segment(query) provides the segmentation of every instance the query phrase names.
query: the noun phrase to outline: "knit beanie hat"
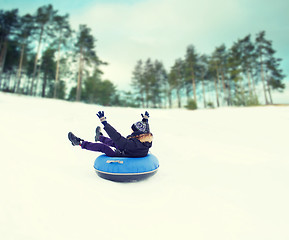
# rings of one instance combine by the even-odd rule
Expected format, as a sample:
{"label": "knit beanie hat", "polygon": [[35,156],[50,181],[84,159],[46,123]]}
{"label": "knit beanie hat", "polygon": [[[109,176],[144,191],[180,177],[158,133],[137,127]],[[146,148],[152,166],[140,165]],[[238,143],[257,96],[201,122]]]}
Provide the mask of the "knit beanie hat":
{"label": "knit beanie hat", "polygon": [[137,135],[141,134],[150,133],[150,131],[148,121],[149,115],[147,111],[144,116],[142,113],[143,120],[142,118],[142,121],[139,121],[135,123],[131,126],[132,130],[134,131],[132,135]]}
{"label": "knit beanie hat", "polygon": [[149,125],[150,124],[141,121],[137,121],[139,122],[134,123],[131,127],[134,132],[150,133],[148,132],[150,132]]}

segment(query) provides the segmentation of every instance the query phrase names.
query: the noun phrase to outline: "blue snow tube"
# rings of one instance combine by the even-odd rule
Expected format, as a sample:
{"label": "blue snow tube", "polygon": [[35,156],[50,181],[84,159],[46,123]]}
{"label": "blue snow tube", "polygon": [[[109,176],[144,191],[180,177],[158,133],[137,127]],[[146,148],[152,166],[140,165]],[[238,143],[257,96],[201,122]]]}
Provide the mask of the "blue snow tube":
{"label": "blue snow tube", "polygon": [[95,170],[98,175],[103,178],[109,180],[119,182],[126,182],[137,181],[145,179],[155,174],[159,167],[159,162],[157,158],[152,154],[148,154],[147,156],[139,158],[115,157],[109,157],[104,154],[96,158],[94,165]]}

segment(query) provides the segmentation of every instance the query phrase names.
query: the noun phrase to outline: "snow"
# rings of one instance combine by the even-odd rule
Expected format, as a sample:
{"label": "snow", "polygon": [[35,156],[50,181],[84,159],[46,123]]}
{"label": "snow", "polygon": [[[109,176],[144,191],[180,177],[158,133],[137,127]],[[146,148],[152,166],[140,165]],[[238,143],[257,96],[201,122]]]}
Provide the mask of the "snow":
{"label": "snow", "polygon": [[157,174],[145,181],[133,183],[116,183],[99,178],[94,171],[93,164],[99,153],[86,151],[71,145],[67,138],[67,133],[71,131],[84,139],[93,141],[95,127],[100,124],[95,114],[99,110],[104,110],[109,122],[124,135],[129,134],[131,124],[140,119],[140,115],[145,109],[106,107],[48,99],[44,99],[0,93],[0,221],[0,238],[7,240],[33,240],[116,239],[120,240],[149,239],[250,240],[289,239],[289,194],[288,190],[289,178],[288,149],[289,123],[289,107],[221,108],[217,109],[192,111],[175,109],[171,110],[150,109],[150,128],[154,135],[152,153],[157,156],[160,162],[160,168]]}

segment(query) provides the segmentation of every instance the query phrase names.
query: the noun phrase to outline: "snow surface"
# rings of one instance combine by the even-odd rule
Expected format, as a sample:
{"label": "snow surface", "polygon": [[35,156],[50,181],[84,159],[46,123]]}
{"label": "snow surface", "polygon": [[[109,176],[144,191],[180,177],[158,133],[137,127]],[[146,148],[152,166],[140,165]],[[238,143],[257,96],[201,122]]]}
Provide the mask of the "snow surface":
{"label": "snow surface", "polygon": [[100,123],[95,114],[98,110],[104,110],[109,122],[124,135],[129,134],[131,124],[140,119],[140,114],[146,109],[139,109],[108,107],[29,97],[0,93],[0,240],[56,240],[93,239],[112,240],[149,239],[244,240],[289,239],[289,174],[288,140],[289,132],[289,107],[219,108],[221,109],[192,111],[175,109],[169,110],[149,109],[151,130],[154,134],[152,153],[156,155],[160,162],[160,168],[157,174],[145,181],[133,183],[116,183],[99,178],[94,171],[93,164],[99,153],[91,152],[72,146],[66,137],[69,130],[87,140],[93,140],[95,127]]}

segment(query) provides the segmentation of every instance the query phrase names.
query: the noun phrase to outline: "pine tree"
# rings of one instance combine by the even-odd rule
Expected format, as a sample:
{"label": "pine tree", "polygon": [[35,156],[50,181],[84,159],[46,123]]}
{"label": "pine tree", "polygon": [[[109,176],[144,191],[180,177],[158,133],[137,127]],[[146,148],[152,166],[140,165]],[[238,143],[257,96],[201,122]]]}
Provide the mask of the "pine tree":
{"label": "pine tree", "polygon": [[59,78],[61,54],[61,49],[62,45],[66,45],[67,42],[70,38],[72,34],[72,31],[70,25],[68,21],[68,14],[67,14],[63,16],[56,15],[54,19],[55,25],[55,29],[56,33],[58,36],[56,42],[57,40],[57,63],[56,67],[55,80],[53,97],[56,98],[57,98],[58,88],[59,82]]}
{"label": "pine tree", "polygon": [[2,79],[2,75],[4,67],[7,54],[8,46],[10,40],[11,42],[12,38],[13,34],[14,34],[19,22],[18,9],[14,9],[10,11],[6,11],[0,10],[0,87],[1,89]]}
{"label": "pine tree", "polygon": [[132,81],[131,85],[135,92],[137,101],[139,101],[142,107],[144,108],[144,98],[145,100],[144,93],[144,86],[143,82],[144,82],[143,64],[142,60],[138,60],[136,65],[134,68],[132,75]]}
{"label": "pine tree", "polygon": [[112,98],[115,94],[116,93],[116,89],[114,85],[108,80],[106,80],[102,81],[101,76],[101,74],[97,71],[95,71],[92,76],[89,77],[85,80],[84,85],[84,90],[82,94],[82,99],[87,102],[90,103],[94,103],[102,105],[109,105],[111,104],[113,99]]}
{"label": "pine tree", "polygon": [[271,92],[271,88],[272,86],[273,90],[277,90],[281,92],[285,89],[285,84],[281,82],[285,77],[285,75],[281,72],[284,72],[280,69],[280,65],[281,59],[278,58],[278,59],[275,58],[271,55],[265,64],[266,64],[266,79],[268,91],[270,99],[270,103],[273,104],[273,98]]}
{"label": "pine tree", "polygon": [[43,53],[41,69],[40,70],[43,74],[42,95],[41,93],[42,98],[43,97],[46,97],[46,93],[47,86],[48,81],[52,82],[53,78],[54,79],[56,67],[56,63],[54,60],[55,52],[56,50],[52,48],[47,48]]}
{"label": "pine tree", "polygon": [[185,64],[183,60],[181,59],[177,59],[175,62],[175,63],[171,69],[169,76],[169,83],[173,90],[174,89],[176,91],[178,107],[180,108],[182,107],[181,90],[182,89],[184,85],[185,73]]}
{"label": "pine tree", "polygon": [[162,62],[161,62],[157,60],[154,63],[154,72],[155,78],[154,76],[154,81],[152,84],[152,90],[151,88],[152,94],[152,99],[154,107],[161,107],[162,105],[162,99],[166,98],[165,97],[167,80],[167,73]]}
{"label": "pine tree", "polygon": [[145,105],[148,109],[149,106],[149,103],[152,99],[151,87],[154,81],[155,76],[154,75],[153,63],[151,59],[150,58],[145,62],[144,69],[143,78],[143,82],[145,97]]}
{"label": "pine tree", "polygon": [[[217,46],[212,54],[211,60],[212,68],[215,69],[215,75],[214,82],[215,86],[216,94],[219,95],[219,93],[223,92],[224,98],[227,102],[227,106],[231,104],[231,97],[230,84],[226,82],[226,77],[227,71],[228,57],[228,53],[225,45],[223,44],[218,47]],[[220,103],[218,105],[219,99],[217,99],[217,101],[218,107]]]}
{"label": "pine tree", "polygon": [[4,74],[5,72],[5,76],[3,73],[3,85],[2,89],[5,91],[11,92],[15,92],[16,85],[15,78],[18,61],[20,53],[17,42],[13,40],[10,40],[7,49],[7,53],[5,61],[5,65],[3,71]]}
{"label": "pine tree", "polygon": [[[271,87],[280,91],[281,91],[285,88],[285,84],[281,82],[285,77],[282,70],[280,67],[281,60],[280,58],[276,58],[275,55],[276,51],[274,50],[272,45],[272,41],[266,39],[265,36],[265,31],[263,31],[258,34],[257,33],[256,41],[257,49],[259,56],[259,63],[261,72],[261,76],[262,80],[266,104],[270,103],[273,104],[273,100],[271,91]],[[269,97],[269,101],[266,92],[267,91]]]}
{"label": "pine tree", "polygon": [[29,14],[27,14],[20,18],[20,24],[19,28],[17,32],[17,40],[20,45],[21,49],[21,53],[20,56],[18,69],[17,74],[17,83],[16,90],[14,90],[18,93],[20,92],[20,88],[21,78],[25,53],[27,50],[29,42],[29,37],[30,39],[33,29],[33,17]]}
{"label": "pine tree", "polygon": [[[198,61],[198,55],[194,46],[192,45],[191,45],[187,47],[185,58],[186,77],[186,79],[191,79],[191,82],[193,91],[193,95],[195,103],[197,104],[197,97],[196,88],[197,81],[196,76],[196,72]],[[188,93],[187,94],[188,96]]]}
{"label": "pine tree", "polygon": [[199,68],[201,84],[202,89],[202,93],[204,108],[208,107],[207,106],[206,95],[205,83],[205,79],[208,78],[208,56],[203,54],[203,55],[200,56],[199,61]]}
{"label": "pine tree", "polygon": [[56,15],[57,11],[54,10],[52,5],[50,3],[49,5],[38,8],[35,17],[35,21],[36,27],[38,30],[38,34],[37,32],[38,38],[38,43],[37,50],[34,61],[34,65],[32,79],[30,91],[30,95],[32,95],[33,94],[34,84],[36,78],[37,70],[37,66],[40,53],[40,50],[43,38],[46,34],[47,36],[51,36],[53,29],[52,30],[54,19]]}
{"label": "pine tree", "polygon": [[214,54],[211,54],[213,55],[209,58],[208,75],[208,79],[210,79],[214,86],[217,107],[221,106],[220,105],[220,93],[218,87],[219,72],[217,70],[218,68],[216,66],[216,60]]}
{"label": "pine tree", "polygon": [[[277,52],[273,49],[272,45],[272,41],[266,39],[265,36],[265,31],[261,31],[263,32],[258,33],[256,37],[256,49],[258,56],[258,61],[260,72],[263,88],[264,93],[265,101],[266,104],[273,103],[271,92],[271,86],[276,89],[282,89],[286,86],[282,83],[283,78],[285,77],[282,72],[282,71],[279,67],[281,59],[276,59],[274,55]],[[267,94],[267,92],[269,96],[269,100]]]}
{"label": "pine tree", "polygon": [[229,51],[228,63],[228,67],[229,79],[232,82],[234,90],[234,97],[233,102],[237,105],[246,105],[245,89],[244,88],[243,83],[243,79],[241,73],[242,73],[241,62],[241,55],[242,50],[240,46],[240,41],[236,41],[232,46]]}
{"label": "pine tree", "polygon": [[[76,101],[80,101],[81,99],[82,84],[84,71],[88,67],[94,68],[94,70],[98,70],[98,66],[104,62],[101,62],[96,54],[95,49],[95,41],[96,41],[94,37],[91,33],[91,29],[89,28],[85,25],[80,25],[79,28],[77,35],[77,41],[75,45],[79,61],[78,74],[77,86],[76,97]],[[94,67],[90,67],[93,62]]]}

